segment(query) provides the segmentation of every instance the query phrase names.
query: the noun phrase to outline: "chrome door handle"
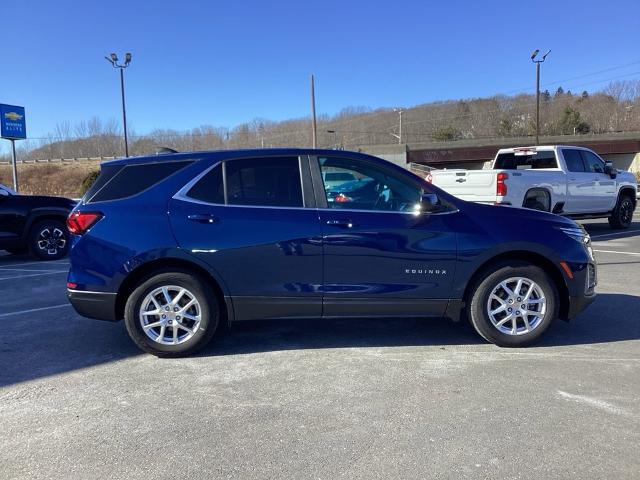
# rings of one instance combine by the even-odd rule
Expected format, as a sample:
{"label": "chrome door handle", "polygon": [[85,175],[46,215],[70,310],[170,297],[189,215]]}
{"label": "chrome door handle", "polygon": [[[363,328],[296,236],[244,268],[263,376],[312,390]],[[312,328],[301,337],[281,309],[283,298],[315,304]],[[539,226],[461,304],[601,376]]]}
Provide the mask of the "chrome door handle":
{"label": "chrome door handle", "polygon": [[188,219],[195,222],[209,224],[213,223],[217,223],[219,220],[215,215],[211,214],[192,214],[187,216]]}
{"label": "chrome door handle", "polygon": [[327,225],[332,226],[343,228],[352,228],[354,225],[352,221],[350,220],[328,220],[326,223]]}

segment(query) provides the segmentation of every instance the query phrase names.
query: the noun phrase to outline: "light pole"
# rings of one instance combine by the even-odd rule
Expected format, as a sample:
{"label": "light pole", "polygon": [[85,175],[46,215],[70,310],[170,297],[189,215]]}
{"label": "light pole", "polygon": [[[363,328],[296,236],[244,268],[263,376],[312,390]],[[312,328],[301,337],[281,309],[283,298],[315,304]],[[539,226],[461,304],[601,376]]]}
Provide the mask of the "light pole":
{"label": "light pole", "polygon": [[390,134],[393,136],[397,138],[398,138],[398,143],[401,144],[402,142],[402,115],[405,109],[401,108],[394,108],[393,111],[398,113],[399,115],[399,127],[398,134],[392,133]]}
{"label": "light pole", "polygon": [[123,64],[119,64],[117,55],[111,52],[110,57],[105,57],[105,59],[111,63],[113,67],[119,69],[120,73],[121,93],[122,106],[123,124],[124,135],[125,149],[125,156],[129,157],[128,142],[127,128],[126,113],[125,103],[124,82],[124,69],[128,67],[131,61],[132,56],[131,53],[125,53],[125,60]]}
{"label": "light pole", "polygon": [[540,64],[544,62],[547,56],[551,52],[548,50],[540,59],[536,60],[536,58],[539,52],[539,49],[537,49],[532,53],[531,58],[532,62],[536,64],[536,145],[539,145],[539,121],[540,99]]}
{"label": "light pole", "polygon": [[337,149],[338,144],[337,141],[337,134],[336,130],[326,130],[327,133],[332,134],[333,134],[333,148],[336,149]]}

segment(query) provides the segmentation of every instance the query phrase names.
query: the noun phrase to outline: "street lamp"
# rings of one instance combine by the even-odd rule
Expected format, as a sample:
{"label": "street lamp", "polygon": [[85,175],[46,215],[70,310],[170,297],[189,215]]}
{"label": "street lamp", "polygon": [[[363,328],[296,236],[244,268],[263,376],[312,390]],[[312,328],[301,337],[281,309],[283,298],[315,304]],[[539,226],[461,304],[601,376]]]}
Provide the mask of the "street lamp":
{"label": "street lamp", "polygon": [[397,136],[398,140],[398,143],[401,144],[402,142],[402,115],[404,111],[402,108],[394,108],[393,110],[399,114],[399,131]]}
{"label": "street lamp", "polygon": [[539,120],[540,98],[540,64],[543,63],[550,52],[549,49],[540,59],[536,60],[536,58],[539,53],[539,49],[536,49],[531,56],[531,61],[536,64],[536,145],[539,145]]}
{"label": "street lamp", "polygon": [[111,53],[109,57],[105,57],[106,60],[111,63],[113,67],[119,69],[120,73],[121,93],[122,104],[123,126],[124,133],[125,151],[125,156],[129,157],[128,142],[127,128],[126,113],[125,103],[124,82],[124,69],[128,67],[131,62],[132,57],[131,53],[125,53],[125,60],[123,64],[118,63],[118,58],[115,53]]}
{"label": "street lamp", "polygon": [[332,134],[333,134],[333,141],[334,149],[337,149],[338,144],[337,141],[337,134],[336,130],[326,130],[327,133]]}

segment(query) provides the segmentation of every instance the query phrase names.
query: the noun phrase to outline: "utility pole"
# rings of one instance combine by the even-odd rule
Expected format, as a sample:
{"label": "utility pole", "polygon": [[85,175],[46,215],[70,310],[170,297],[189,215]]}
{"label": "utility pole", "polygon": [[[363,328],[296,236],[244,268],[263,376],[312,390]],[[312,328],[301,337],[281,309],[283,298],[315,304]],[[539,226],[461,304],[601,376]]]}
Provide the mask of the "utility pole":
{"label": "utility pole", "polygon": [[532,53],[531,58],[532,62],[536,64],[536,130],[535,141],[536,145],[539,145],[539,123],[540,101],[540,64],[544,62],[547,56],[550,52],[550,50],[545,53],[539,61],[535,59],[539,52],[539,49],[537,49]]}
{"label": "utility pole", "polygon": [[126,53],[125,58],[124,64],[119,64],[117,55],[113,53],[108,57],[104,58],[111,63],[114,68],[118,68],[120,71],[121,97],[122,106],[123,124],[124,137],[125,149],[125,157],[129,156],[128,142],[127,125],[126,114],[125,101],[124,78],[124,69],[128,67],[131,61],[132,56],[131,53]]}
{"label": "utility pole", "polygon": [[316,112],[315,99],[314,80],[314,76],[312,73],[311,78],[311,102],[312,124],[312,146],[314,149],[317,148],[317,133]]}

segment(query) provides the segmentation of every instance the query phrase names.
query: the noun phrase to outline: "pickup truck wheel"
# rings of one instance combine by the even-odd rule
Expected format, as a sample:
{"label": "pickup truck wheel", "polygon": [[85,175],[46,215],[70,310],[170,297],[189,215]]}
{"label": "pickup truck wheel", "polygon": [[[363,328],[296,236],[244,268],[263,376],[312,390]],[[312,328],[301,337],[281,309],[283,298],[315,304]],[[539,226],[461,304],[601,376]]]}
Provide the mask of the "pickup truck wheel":
{"label": "pickup truck wheel", "polygon": [[142,282],[130,295],[125,306],[125,325],[130,336],[139,348],[158,357],[179,357],[188,355],[203,347],[211,340],[219,323],[220,309],[215,294],[207,284],[197,276],[189,272],[174,271],[155,274]]}
{"label": "pickup truck wheel", "polygon": [[468,304],[468,316],[477,332],[488,341],[502,347],[522,347],[530,344],[539,338],[558,315],[558,294],[554,283],[545,271],[529,263],[513,262],[499,264],[484,273],[472,288],[471,300]]}
{"label": "pickup truck wheel", "polygon": [[615,229],[627,229],[631,224],[634,210],[633,199],[627,195],[622,195],[619,199],[611,215],[608,219],[610,226]]}
{"label": "pickup truck wheel", "polygon": [[32,254],[38,258],[44,260],[56,260],[62,258],[67,254],[69,246],[69,234],[66,226],[61,221],[55,220],[44,220],[37,223],[30,229],[29,238],[29,248]]}

